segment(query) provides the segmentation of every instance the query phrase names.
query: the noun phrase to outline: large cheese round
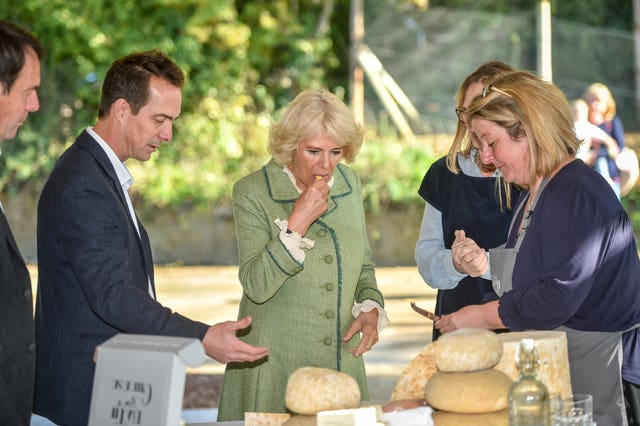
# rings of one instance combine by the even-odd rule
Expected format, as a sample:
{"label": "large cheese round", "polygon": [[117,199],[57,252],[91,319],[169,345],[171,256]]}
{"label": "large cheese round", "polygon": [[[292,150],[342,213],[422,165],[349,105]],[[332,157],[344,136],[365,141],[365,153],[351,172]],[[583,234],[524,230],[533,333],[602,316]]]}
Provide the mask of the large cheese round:
{"label": "large cheese round", "polygon": [[314,415],[321,411],[351,408],[359,407],[361,395],[358,383],[352,377],[347,374],[330,369],[314,367],[302,367],[293,372],[288,379],[285,396],[286,407],[297,414]]}
{"label": "large cheese round", "polygon": [[481,371],[462,373],[450,373],[438,372],[433,375],[428,382],[425,389],[425,397],[429,405],[435,409],[458,413],[487,413],[506,409],[508,404],[508,392],[513,381],[507,374],[495,369],[486,369]]}
{"label": "large cheese round", "polygon": [[558,394],[568,398],[572,393],[566,334],[561,331],[526,331],[524,332],[510,332],[497,335],[503,344],[503,355],[501,361],[494,368],[504,372],[515,381],[519,374],[516,364],[516,352],[521,339],[528,338],[534,339],[540,361],[537,372],[540,379],[547,387],[551,396]]}
{"label": "large cheese round", "polygon": [[497,334],[489,330],[470,328],[464,328],[449,333],[443,334],[435,343],[435,360],[438,370],[444,372],[465,372],[476,371],[491,368],[498,364],[502,357],[502,344]]}
{"label": "large cheese round", "polygon": [[507,410],[502,410],[497,412],[477,414],[472,414],[454,413],[443,411],[436,411],[431,415],[435,426],[509,426],[508,414]]}
{"label": "large cheese round", "polygon": [[412,360],[403,371],[394,388],[391,398],[392,401],[398,400],[419,399],[423,399],[425,386],[430,377],[437,371],[435,364],[435,343],[430,343],[423,348]]}

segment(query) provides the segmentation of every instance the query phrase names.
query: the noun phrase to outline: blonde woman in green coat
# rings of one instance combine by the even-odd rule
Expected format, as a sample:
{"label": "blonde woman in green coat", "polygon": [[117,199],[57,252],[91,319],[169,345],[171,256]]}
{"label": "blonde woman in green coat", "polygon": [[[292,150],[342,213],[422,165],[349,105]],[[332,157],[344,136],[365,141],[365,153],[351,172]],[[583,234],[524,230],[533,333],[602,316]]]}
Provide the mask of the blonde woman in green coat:
{"label": "blonde woman in green coat", "polygon": [[239,278],[243,288],[239,317],[252,316],[252,326],[240,336],[246,343],[269,348],[269,357],[254,363],[229,363],[226,369],[218,415],[218,421],[242,420],[245,412],[286,412],[285,389],[289,375],[298,368],[308,366],[329,368],[350,374],[359,383],[363,401],[368,399],[365,367],[362,357],[378,340],[378,333],[388,322],[381,293],[378,289],[366,231],[360,180],[355,172],[340,161],[353,162],[362,144],[364,134],[345,104],[327,90],[308,90],[299,94],[288,107],[279,123],[273,126],[270,133],[269,149],[273,157],[263,168],[239,180],[233,187],[233,206],[239,255]]}

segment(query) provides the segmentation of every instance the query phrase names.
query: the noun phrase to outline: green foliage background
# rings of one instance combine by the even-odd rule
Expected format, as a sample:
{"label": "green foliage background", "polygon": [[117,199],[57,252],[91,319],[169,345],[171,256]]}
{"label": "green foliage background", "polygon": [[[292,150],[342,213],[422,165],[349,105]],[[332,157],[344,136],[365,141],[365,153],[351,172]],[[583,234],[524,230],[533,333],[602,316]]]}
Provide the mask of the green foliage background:
{"label": "green foliage background", "polygon": [[[41,90],[41,111],[31,115],[15,140],[4,143],[3,149],[11,154],[0,157],[0,186],[11,195],[21,191],[39,191],[55,160],[84,127],[94,123],[104,74],[113,60],[130,52],[157,48],[172,56],[188,75],[188,83],[184,91],[183,112],[176,124],[174,139],[147,163],[127,163],[135,177],[134,194],[147,207],[182,208],[228,202],[233,181],[260,167],[267,159],[267,134],[271,121],[300,89],[324,86],[345,98],[347,77],[349,1],[338,1],[333,4],[332,14],[323,19],[323,2],[308,0],[293,1],[277,0],[251,1],[214,0],[111,0],[2,0],[4,17],[28,28],[42,40],[48,52],[43,64],[43,84]],[[381,203],[410,198],[398,187],[404,171],[387,182],[381,176],[368,183],[368,207],[377,208]],[[383,159],[388,159],[391,151],[399,153],[402,142],[391,132],[382,141],[375,130],[368,130],[368,137],[381,143],[368,156],[359,161],[372,171],[387,172]],[[403,165],[410,170],[424,171],[432,159],[422,147],[410,147],[401,155],[416,163]]]}
{"label": "green foliage background", "polygon": [[[56,159],[84,127],[94,123],[104,74],[113,60],[130,52],[157,48],[171,55],[186,72],[189,81],[184,91],[183,112],[176,124],[174,139],[147,163],[131,162],[127,164],[136,179],[134,190],[140,209],[204,207],[228,202],[233,182],[267,161],[267,133],[271,122],[298,91],[304,88],[324,86],[348,101],[349,1],[345,0],[42,0],[0,0],[1,16],[31,30],[42,40],[49,54],[44,61],[40,112],[32,115],[14,140],[2,142],[7,155],[0,156],[0,187],[10,195],[27,191],[38,193]],[[367,127],[365,146],[355,165],[362,177],[367,208],[373,212],[390,205],[422,204],[415,192],[424,172],[439,153],[425,141],[410,143],[400,140],[391,126]],[[630,1],[577,0],[570,2],[553,1],[554,16],[602,26],[610,25],[630,31]],[[532,0],[431,0],[431,6],[474,8],[503,13],[536,6]],[[368,16],[384,13],[389,8],[415,8],[429,4],[424,0],[366,0],[365,11]],[[633,219],[640,228],[640,216]],[[629,199],[636,205],[638,196]]]}

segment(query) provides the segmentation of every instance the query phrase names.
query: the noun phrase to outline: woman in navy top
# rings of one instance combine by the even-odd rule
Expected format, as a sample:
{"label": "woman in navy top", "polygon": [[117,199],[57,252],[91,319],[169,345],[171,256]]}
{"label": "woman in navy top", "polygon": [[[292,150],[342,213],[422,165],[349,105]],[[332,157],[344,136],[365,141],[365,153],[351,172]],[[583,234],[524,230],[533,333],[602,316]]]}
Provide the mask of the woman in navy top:
{"label": "woman in navy top", "polygon": [[[474,98],[482,92],[483,82],[501,73],[514,71],[513,67],[498,61],[490,61],[481,65],[463,81],[456,95],[457,105],[456,112],[459,118],[455,137],[447,155],[434,162],[425,175],[418,192],[425,201],[424,215],[415,251],[415,256],[419,273],[429,286],[438,290],[435,309],[436,316],[451,313],[467,305],[481,303],[487,294],[493,293],[489,273],[482,277],[472,277],[455,269],[452,260],[451,248],[455,230],[464,228],[472,238],[484,247],[493,248],[505,242],[512,215],[511,204],[511,185],[505,185],[494,165],[481,163],[479,152],[469,136],[464,112]],[[434,326],[432,341],[441,335]]]}
{"label": "woman in navy top", "polygon": [[[478,139],[483,162],[492,162],[502,173],[506,181],[516,183],[528,190],[519,198],[505,247],[490,251],[492,285],[499,299],[480,305],[472,305],[440,318],[435,325],[442,333],[465,327],[555,330],[566,331],[573,393],[588,393],[594,395],[594,420],[601,425],[627,425],[623,403],[621,373],[622,333],[633,333],[640,324],[640,262],[629,218],[605,180],[596,172],[574,156],[580,143],[573,130],[573,120],[567,100],[556,86],[528,72],[514,72],[498,76],[469,107],[467,115],[472,131]],[[471,276],[482,275],[488,267],[485,250],[459,229],[452,247],[453,256]],[[635,346],[625,348],[628,356],[635,360],[640,352]]]}
{"label": "woman in navy top", "polygon": [[606,132],[613,139],[604,141],[599,146],[595,147],[596,157],[592,167],[602,175],[607,180],[614,190],[619,199],[620,197],[620,175],[615,160],[620,151],[625,147],[625,136],[622,122],[616,114],[616,104],[613,96],[607,86],[602,83],[594,83],[588,87],[584,94],[584,98],[589,108],[589,121]]}

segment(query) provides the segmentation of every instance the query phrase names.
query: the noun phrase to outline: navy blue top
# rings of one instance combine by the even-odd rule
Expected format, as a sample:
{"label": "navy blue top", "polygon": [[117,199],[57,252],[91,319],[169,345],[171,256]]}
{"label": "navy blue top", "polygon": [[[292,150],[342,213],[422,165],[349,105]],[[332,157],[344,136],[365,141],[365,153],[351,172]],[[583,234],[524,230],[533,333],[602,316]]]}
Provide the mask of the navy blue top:
{"label": "navy blue top", "polygon": [[[620,150],[625,147],[625,134],[622,122],[618,116],[614,116],[612,120],[602,123],[598,126],[614,139],[615,139]],[[611,177],[619,177],[619,172],[614,159],[609,154],[607,149],[603,146],[598,152],[598,157],[603,157],[607,159],[609,173]]]}
{"label": "navy blue top", "polygon": [[[537,329],[551,329],[563,325],[579,330],[592,331],[622,331],[640,322],[640,262],[630,221],[622,206],[601,176],[580,160],[574,160],[556,174],[541,194],[518,254],[512,279],[514,291],[506,293],[500,300],[499,318],[512,330]],[[507,247],[514,247],[516,236],[514,230],[507,239]]]}
{"label": "navy blue top", "polygon": [[[583,331],[621,331],[640,323],[640,263],[631,223],[622,206],[601,176],[580,160],[574,160],[559,171],[550,181],[541,194],[517,257],[513,274],[513,291],[505,293],[500,300],[499,315],[504,324],[514,331],[529,329],[552,329],[562,325]],[[640,377],[640,368],[638,339],[632,338],[637,332],[631,332],[625,338],[625,367],[627,373]],[[507,247],[514,247],[517,231],[512,231],[507,240]]]}
{"label": "navy blue top", "polygon": [[[506,201],[503,197],[501,210],[496,189],[497,182],[495,177],[475,177],[466,175],[461,172],[454,174],[446,167],[446,158],[442,157],[429,168],[418,191],[419,195],[435,208],[441,212],[443,237],[445,248],[450,249],[455,237],[455,230],[464,229],[467,237],[472,238],[481,247],[488,249],[504,244],[513,212],[506,208]],[[435,311],[436,315],[449,314],[469,305],[482,303],[486,295],[493,294],[490,280],[479,277],[465,276],[454,289],[438,290]],[[441,334],[434,328],[433,338],[434,340]],[[517,198],[518,190],[514,187],[512,191],[514,199]]]}

